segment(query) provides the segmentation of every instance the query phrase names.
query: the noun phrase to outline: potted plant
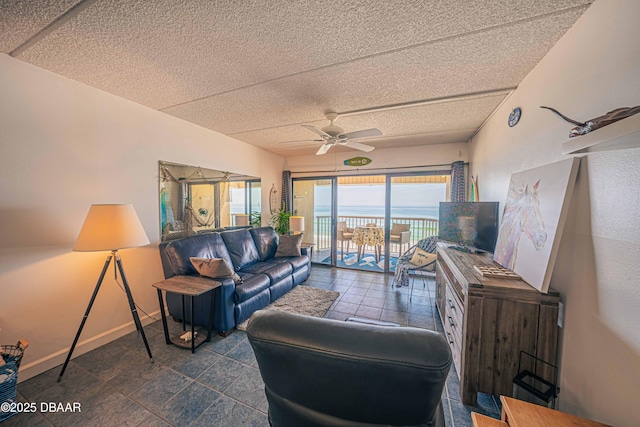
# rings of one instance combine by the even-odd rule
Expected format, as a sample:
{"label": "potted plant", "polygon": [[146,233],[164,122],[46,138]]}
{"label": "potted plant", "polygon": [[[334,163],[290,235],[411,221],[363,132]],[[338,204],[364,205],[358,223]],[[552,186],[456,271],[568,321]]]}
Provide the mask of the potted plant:
{"label": "potted plant", "polygon": [[252,227],[257,228],[261,226],[262,224],[261,212],[257,211],[253,211],[255,212],[251,212],[249,218],[249,222]]}
{"label": "potted plant", "polygon": [[273,215],[271,219],[271,224],[275,230],[277,234],[281,235],[290,234],[289,222],[289,218],[297,213],[294,211],[293,213],[285,210],[284,204],[280,211]]}

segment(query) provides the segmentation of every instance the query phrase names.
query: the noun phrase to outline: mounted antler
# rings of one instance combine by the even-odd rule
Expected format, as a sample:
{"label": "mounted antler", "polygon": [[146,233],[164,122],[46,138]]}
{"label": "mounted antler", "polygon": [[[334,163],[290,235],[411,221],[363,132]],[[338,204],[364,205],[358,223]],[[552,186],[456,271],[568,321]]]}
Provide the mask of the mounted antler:
{"label": "mounted antler", "polygon": [[619,108],[611,111],[602,116],[591,119],[583,123],[572,119],[562,114],[558,111],[550,107],[540,106],[542,108],[550,110],[562,119],[577,126],[571,129],[569,137],[573,137],[583,135],[616,122],[620,120],[631,116],[640,113],[640,106]]}

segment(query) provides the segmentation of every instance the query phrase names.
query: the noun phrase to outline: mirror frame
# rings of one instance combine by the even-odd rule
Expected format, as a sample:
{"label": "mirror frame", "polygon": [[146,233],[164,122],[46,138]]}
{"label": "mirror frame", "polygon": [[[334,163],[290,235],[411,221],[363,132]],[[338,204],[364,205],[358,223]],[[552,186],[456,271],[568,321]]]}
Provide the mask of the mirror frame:
{"label": "mirror frame", "polygon": [[[197,234],[228,229],[249,227],[253,224],[261,224],[261,179],[252,176],[163,161],[159,161],[159,183],[160,237],[162,242]],[[242,212],[232,212],[232,197],[238,191],[232,191],[235,187],[244,188],[244,208]],[[199,198],[205,204],[194,206],[194,186],[202,184],[211,186],[210,197],[205,191]],[[248,225],[243,219],[249,215]],[[243,183],[243,186],[235,186],[234,183]]]}

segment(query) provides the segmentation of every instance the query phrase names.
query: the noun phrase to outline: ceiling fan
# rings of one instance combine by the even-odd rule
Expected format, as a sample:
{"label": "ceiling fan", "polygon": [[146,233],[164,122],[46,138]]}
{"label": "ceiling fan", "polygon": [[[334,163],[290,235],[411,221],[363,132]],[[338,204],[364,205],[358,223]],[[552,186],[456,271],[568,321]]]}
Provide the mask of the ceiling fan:
{"label": "ceiling fan", "polygon": [[301,125],[305,128],[319,135],[323,139],[317,139],[312,141],[319,142],[324,142],[315,155],[323,155],[333,146],[337,144],[346,146],[358,150],[368,152],[372,151],[375,147],[351,141],[354,139],[365,138],[383,135],[381,131],[375,128],[345,133],[343,129],[335,125],[334,121],[338,118],[338,114],[334,112],[326,112],[325,117],[330,121],[330,125],[319,129],[309,125]]}

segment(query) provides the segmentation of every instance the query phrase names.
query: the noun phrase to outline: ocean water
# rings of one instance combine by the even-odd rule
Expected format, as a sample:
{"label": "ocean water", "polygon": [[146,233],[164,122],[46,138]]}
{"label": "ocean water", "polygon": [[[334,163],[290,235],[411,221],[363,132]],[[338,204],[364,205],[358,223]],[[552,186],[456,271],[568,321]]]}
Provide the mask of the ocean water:
{"label": "ocean water", "polygon": [[[412,206],[393,206],[391,209],[391,217],[421,218],[438,219],[439,213],[439,206],[424,206],[420,207]],[[338,206],[338,216],[350,216],[373,217],[384,217],[385,211],[384,207],[380,206]],[[315,206],[314,216],[331,216],[330,206]]]}

